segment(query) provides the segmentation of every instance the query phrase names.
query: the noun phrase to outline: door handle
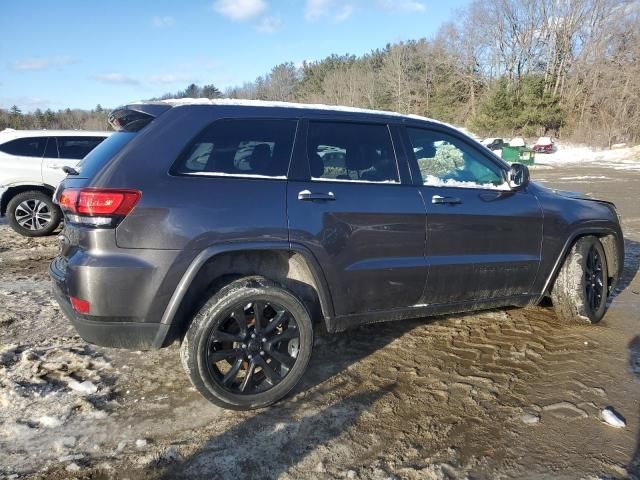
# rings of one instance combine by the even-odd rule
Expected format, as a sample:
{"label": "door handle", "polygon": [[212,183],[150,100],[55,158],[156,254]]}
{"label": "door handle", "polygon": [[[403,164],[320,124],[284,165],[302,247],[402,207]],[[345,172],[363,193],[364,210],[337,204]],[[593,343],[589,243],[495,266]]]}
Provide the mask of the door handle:
{"label": "door handle", "polygon": [[432,198],[432,203],[435,204],[461,204],[462,202],[460,198],[454,197],[445,197],[438,195],[434,195]]}
{"label": "door handle", "polygon": [[298,199],[304,201],[335,201],[336,199],[335,195],[331,192],[326,193],[320,192],[312,192],[308,190],[303,190],[298,193]]}

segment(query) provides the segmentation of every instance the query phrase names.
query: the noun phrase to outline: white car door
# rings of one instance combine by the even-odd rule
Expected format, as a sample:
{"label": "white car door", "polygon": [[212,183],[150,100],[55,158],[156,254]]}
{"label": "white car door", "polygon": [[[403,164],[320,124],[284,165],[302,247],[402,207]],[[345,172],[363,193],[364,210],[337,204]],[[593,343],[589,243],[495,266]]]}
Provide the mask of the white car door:
{"label": "white car door", "polygon": [[42,183],[41,169],[42,159],[48,137],[23,137],[4,142],[0,144],[0,187],[5,186],[25,184]]}
{"label": "white car door", "polygon": [[69,167],[76,168],[82,159],[102,140],[101,136],[98,141],[95,137],[87,137],[57,136],[55,137],[50,137],[42,164],[42,180],[48,185],[55,187],[68,175],[63,170],[64,167]]}
{"label": "white car door", "polygon": [[62,169],[66,166],[76,168],[82,159],[101,142],[104,140],[104,137],[79,136],[58,136],[54,137],[50,137],[46,152],[42,164],[42,175],[44,183],[52,186],[56,186],[65,178],[66,174]]}

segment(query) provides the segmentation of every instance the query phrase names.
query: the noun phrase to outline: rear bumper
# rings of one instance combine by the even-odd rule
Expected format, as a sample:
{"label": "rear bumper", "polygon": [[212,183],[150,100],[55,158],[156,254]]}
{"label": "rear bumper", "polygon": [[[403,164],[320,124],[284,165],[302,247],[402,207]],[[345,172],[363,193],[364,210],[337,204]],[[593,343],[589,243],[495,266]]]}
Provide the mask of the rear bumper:
{"label": "rear bumper", "polygon": [[65,314],[79,334],[85,341],[97,345],[107,347],[141,350],[160,348],[163,344],[170,326],[161,323],[120,321],[116,318],[102,317],[96,317],[78,314],[71,305],[65,281],[65,273],[58,268],[58,257],[51,262],[49,269],[49,274],[53,283],[53,295]]}

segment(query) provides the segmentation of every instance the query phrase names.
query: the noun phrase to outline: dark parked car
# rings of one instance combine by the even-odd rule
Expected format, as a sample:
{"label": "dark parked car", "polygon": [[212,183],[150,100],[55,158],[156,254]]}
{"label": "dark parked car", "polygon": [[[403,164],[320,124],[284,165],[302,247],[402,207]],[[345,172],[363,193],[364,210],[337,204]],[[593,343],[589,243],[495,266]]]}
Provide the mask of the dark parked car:
{"label": "dark parked car", "polygon": [[501,138],[488,138],[490,139],[486,139],[483,143],[486,147],[493,151],[494,150],[499,150],[503,148],[503,147],[508,144]]}
{"label": "dark parked car", "polygon": [[240,409],[264,407],[285,396],[299,381],[311,356],[314,331],[338,332],[360,324],[495,307],[532,305],[551,295],[558,314],[565,321],[595,322],[600,320],[623,266],[623,237],[613,204],[548,189],[529,181],[527,166],[506,164],[459,131],[436,122],[378,112],[322,109],[318,107],[215,101],[199,104],[172,102],[127,105],[112,112],[110,122],[118,131],[86,157],[77,175],[69,175],[56,195],[65,216],[60,255],[49,266],[57,301],[83,338],[99,345],[136,349],[160,348],[180,340],[182,361],[191,381],[206,398],[223,407]]}

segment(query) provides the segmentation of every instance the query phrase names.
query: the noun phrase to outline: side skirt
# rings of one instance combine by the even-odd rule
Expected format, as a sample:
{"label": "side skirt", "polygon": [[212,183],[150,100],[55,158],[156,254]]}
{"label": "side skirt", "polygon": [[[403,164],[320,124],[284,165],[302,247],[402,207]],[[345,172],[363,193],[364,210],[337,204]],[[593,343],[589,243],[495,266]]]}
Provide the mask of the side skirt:
{"label": "side skirt", "polygon": [[366,324],[412,319],[431,316],[476,311],[500,307],[513,306],[522,307],[537,304],[540,295],[518,295],[514,296],[494,298],[451,304],[440,304],[414,306],[406,308],[372,312],[335,317],[328,320],[329,332],[335,333]]}

